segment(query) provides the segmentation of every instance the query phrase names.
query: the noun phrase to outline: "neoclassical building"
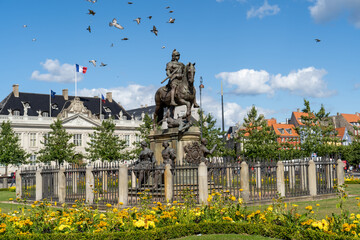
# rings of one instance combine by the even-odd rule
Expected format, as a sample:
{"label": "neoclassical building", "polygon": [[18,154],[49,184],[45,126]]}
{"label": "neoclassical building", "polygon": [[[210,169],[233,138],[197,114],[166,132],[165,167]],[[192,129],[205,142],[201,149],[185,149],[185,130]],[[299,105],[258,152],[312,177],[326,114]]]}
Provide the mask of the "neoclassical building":
{"label": "neoclassical building", "polygon": [[[61,95],[56,95],[19,92],[19,85],[15,84],[11,93],[0,102],[0,122],[6,121],[10,121],[13,129],[20,139],[21,145],[27,152],[31,154],[30,161],[35,163],[37,156],[37,152],[43,147],[44,135],[51,131],[50,125],[58,118],[62,119],[64,128],[73,135],[73,141],[76,146],[76,152],[85,153],[85,149],[89,140],[89,134],[93,133],[93,128],[100,125],[103,119],[113,118],[116,125],[115,133],[122,139],[126,141],[129,149],[133,147],[133,142],[141,140],[136,135],[137,128],[142,122],[141,116],[139,117],[132,116],[118,103],[112,99],[112,93],[108,92],[104,100],[98,97],[91,97],[69,96],[67,88],[63,90]],[[0,169],[0,174],[4,173],[3,165]]]}

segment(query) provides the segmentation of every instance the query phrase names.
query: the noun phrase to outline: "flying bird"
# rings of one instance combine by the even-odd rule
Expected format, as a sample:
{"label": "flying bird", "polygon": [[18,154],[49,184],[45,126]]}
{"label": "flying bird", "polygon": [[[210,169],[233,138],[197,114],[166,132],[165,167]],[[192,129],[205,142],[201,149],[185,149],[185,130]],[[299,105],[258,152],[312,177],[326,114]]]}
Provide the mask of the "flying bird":
{"label": "flying bird", "polygon": [[89,31],[89,33],[91,33],[91,29],[90,25],[85,29]]}
{"label": "flying bird", "polygon": [[133,4],[133,2],[128,2],[128,4]]}
{"label": "flying bird", "polygon": [[167,6],[166,9],[169,9],[170,7],[171,6]]}
{"label": "flying bird", "polygon": [[130,40],[127,38],[123,38],[120,40]]}
{"label": "flying bird", "polygon": [[320,39],[315,39],[315,40],[317,43],[321,41]]}
{"label": "flying bird", "polygon": [[169,13],[173,13],[175,11],[171,10],[170,9]]}
{"label": "flying bird", "polygon": [[156,36],[158,35],[158,31],[156,27],[154,26],[156,25],[153,25],[153,29],[149,31],[153,32]]}
{"label": "flying bird", "polygon": [[152,16],[148,16],[147,19],[148,17],[151,21]]}
{"label": "flying bird", "polygon": [[134,20],[132,20],[137,22],[137,24],[141,24],[140,23],[141,18],[139,17],[137,18]]}
{"label": "flying bird", "polygon": [[88,13],[89,15],[93,15],[94,16],[96,14],[93,10],[89,9],[88,10],[89,12]]}
{"label": "flying bird", "polygon": [[110,47],[113,47],[114,45],[112,42]]}
{"label": "flying bird", "polygon": [[28,25],[23,25],[23,28],[26,28],[27,26]]}
{"label": "flying bird", "polygon": [[100,67],[104,67],[108,65],[106,64],[105,64],[102,62],[101,61]]}
{"label": "flying bird", "polygon": [[91,3],[96,3],[98,1],[96,0],[85,0]]}
{"label": "flying bird", "polygon": [[169,20],[167,23],[171,23],[171,24],[175,22],[175,18],[171,18],[171,16]]}
{"label": "flying bird", "polygon": [[119,29],[124,29],[124,27],[122,27],[118,22],[117,24],[117,20],[115,18],[112,20],[113,21],[109,23],[110,28],[112,26],[113,26]]}
{"label": "flying bird", "polygon": [[96,60],[90,60],[89,62],[93,64],[95,68],[96,66]]}
{"label": "flying bird", "polygon": [[165,49],[165,46],[160,47],[163,49]]}
{"label": "flying bird", "polygon": [[34,38],[32,40],[33,42],[37,40],[38,39]]}

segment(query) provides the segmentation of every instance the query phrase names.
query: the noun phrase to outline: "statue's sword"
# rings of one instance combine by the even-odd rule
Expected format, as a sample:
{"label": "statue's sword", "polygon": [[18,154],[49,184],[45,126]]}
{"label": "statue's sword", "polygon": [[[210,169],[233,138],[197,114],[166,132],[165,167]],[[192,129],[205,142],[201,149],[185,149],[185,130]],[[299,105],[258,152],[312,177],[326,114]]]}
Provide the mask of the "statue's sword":
{"label": "statue's sword", "polygon": [[178,68],[174,71],[174,72],[164,79],[161,83],[162,84],[168,79],[170,78],[182,68],[180,67]]}

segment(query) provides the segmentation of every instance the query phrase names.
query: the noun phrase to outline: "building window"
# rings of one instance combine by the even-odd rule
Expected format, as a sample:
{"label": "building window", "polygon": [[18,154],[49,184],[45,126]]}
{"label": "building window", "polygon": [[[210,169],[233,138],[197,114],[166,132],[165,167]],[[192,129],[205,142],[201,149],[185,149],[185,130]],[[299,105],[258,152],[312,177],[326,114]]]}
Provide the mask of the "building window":
{"label": "building window", "polygon": [[289,128],[285,130],[290,134],[292,134],[292,130],[293,129]]}
{"label": "building window", "polygon": [[123,136],[126,138],[124,138],[125,142],[125,146],[126,144],[127,148],[130,144],[130,136],[128,135]]}
{"label": "building window", "polygon": [[284,129],[282,128],[278,128],[278,131],[282,134],[284,134]]}
{"label": "building window", "polygon": [[73,138],[73,142],[75,145],[76,146],[82,146],[82,134],[74,134]]}
{"label": "building window", "polygon": [[42,113],[42,117],[49,117],[49,113],[45,111],[43,112]]}
{"label": "building window", "polygon": [[36,147],[36,133],[30,133],[29,135],[30,143],[30,147]]}
{"label": "building window", "polygon": [[140,136],[138,135],[136,135],[136,140],[135,140],[137,143],[140,142]]}
{"label": "building window", "polygon": [[44,133],[46,134],[43,134],[44,141],[43,142],[44,145],[48,144],[49,141],[45,138],[49,138],[50,136],[50,134],[48,133]]}
{"label": "building window", "polygon": [[20,111],[18,110],[13,110],[13,115],[16,116],[20,116]]}
{"label": "building window", "polygon": [[30,163],[31,165],[35,165],[36,163],[37,156],[35,155],[31,155],[30,158]]}

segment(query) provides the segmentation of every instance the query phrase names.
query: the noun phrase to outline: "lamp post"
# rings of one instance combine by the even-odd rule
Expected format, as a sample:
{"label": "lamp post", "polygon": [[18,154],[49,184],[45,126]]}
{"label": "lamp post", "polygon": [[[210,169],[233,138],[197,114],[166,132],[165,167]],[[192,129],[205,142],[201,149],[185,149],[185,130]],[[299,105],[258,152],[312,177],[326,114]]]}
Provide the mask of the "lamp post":
{"label": "lamp post", "polygon": [[201,138],[202,140],[202,134],[203,130],[202,132],[203,124],[203,119],[202,104],[202,89],[204,88],[202,76],[200,76],[200,83],[199,87],[200,93],[200,124]]}
{"label": "lamp post", "polygon": [[[222,113],[222,130],[224,133],[224,113],[223,98],[223,92],[222,79],[221,82],[221,99]],[[225,140],[225,136],[224,134],[224,138]]]}

